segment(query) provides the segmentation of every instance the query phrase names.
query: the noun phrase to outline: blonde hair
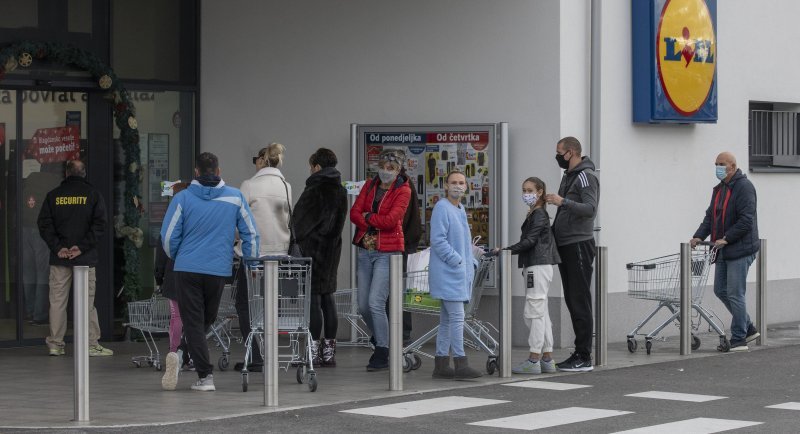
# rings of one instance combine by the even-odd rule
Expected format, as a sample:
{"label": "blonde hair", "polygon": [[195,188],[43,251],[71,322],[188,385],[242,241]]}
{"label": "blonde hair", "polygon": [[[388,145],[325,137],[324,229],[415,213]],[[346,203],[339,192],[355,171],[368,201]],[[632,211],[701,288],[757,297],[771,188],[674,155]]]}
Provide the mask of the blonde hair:
{"label": "blonde hair", "polygon": [[259,151],[259,157],[263,158],[269,167],[278,167],[282,165],[283,161],[283,154],[285,150],[285,146],[279,143],[273,142],[268,145],[267,147],[263,148]]}

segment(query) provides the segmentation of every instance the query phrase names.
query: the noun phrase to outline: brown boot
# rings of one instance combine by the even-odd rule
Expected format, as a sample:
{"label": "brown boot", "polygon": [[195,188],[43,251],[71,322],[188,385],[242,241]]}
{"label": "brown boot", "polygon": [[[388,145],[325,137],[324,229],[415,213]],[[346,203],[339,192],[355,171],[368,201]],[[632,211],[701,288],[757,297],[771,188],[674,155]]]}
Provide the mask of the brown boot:
{"label": "brown boot", "polygon": [[466,356],[461,357],[453,357],[455,367],[454,372],[454,379],[458,380],[465,379],[472,379],[481,377],[484,375],[479,371],[470,367]]}
{"label": "brown boot", "polygon": [[336,353],[336,339],[324,339],[323,343],[322,354],[322,362],[321,366],[330,367],[335,367],[336,365],[335,353]]}
{"label": "brown boot", "polygon": [[450,356],[436,356],[434,361],[435,363],[434,370],[432,376],[433,378],[444,379],[454,379],[454,370],[449,366],[450,362]]}

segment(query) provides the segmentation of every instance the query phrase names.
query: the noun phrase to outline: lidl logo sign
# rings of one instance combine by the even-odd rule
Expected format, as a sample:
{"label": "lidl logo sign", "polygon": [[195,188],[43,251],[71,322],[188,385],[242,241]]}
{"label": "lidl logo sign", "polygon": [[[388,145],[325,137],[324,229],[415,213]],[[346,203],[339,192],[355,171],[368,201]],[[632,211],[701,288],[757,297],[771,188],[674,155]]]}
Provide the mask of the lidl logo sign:
{"label": "lidl logo sign", "polygon": [[633,16],[633,61],[634,121],[653,123],[665,122],[680,123],[717,122],[717,84],[716,0],[632,0]]}

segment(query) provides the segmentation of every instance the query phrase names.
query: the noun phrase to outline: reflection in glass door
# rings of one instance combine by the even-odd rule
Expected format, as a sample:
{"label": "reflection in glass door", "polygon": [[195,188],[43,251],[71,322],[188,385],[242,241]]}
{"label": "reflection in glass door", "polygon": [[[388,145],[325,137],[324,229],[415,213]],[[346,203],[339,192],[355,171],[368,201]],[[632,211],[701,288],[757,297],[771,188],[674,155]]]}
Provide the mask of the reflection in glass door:
{"label": "reflection in glass door", "polygon": [[13,189],[16,184],[13,180],[15,172],[11,148],[16,139],[16,92],[10,91],[0,91],[0,147],[2,154],[0,161],[0,171],[2,172],[0,194],[0,223],[3,227],[0,231],[0,293],[0,342],[17,340],[17,323],[18,297],[15,283],[16,279],[11,278],[17,273],[12,273],[11,252],[17,247],[13,241],[15,237],[13,223],[16,210],[10,205],[15,195]]}
{"label": "reflection in glass door", "polygon": [[49,250],[39,234],[37,221],[45,196],[64,179],[64,161],[80,158],[87,163],[87,170],[91,170],[91,165],[87,160],[86,94],[78,92],[26,90],[22,91],[2,91],[15,97],[15,104],[0,104],[0,124],[4,124],[5,141],[4,154],[5,170],[2,207],[5,230],[3,242],[3,296],[0,302],[0,341],[45,338],[49,333]]}

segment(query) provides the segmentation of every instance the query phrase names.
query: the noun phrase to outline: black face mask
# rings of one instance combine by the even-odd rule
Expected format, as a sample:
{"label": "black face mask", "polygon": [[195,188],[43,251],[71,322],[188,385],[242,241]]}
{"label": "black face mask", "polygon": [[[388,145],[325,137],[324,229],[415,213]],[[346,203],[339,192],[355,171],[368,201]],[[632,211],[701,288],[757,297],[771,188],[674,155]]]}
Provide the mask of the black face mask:
{"label": "black face mask", "polygon": [[560,168],[565,170],[569,168],[569,161],[565,159],[564,155],[563,154],[559,154],[557,153],[555,157],[557,163]]}

